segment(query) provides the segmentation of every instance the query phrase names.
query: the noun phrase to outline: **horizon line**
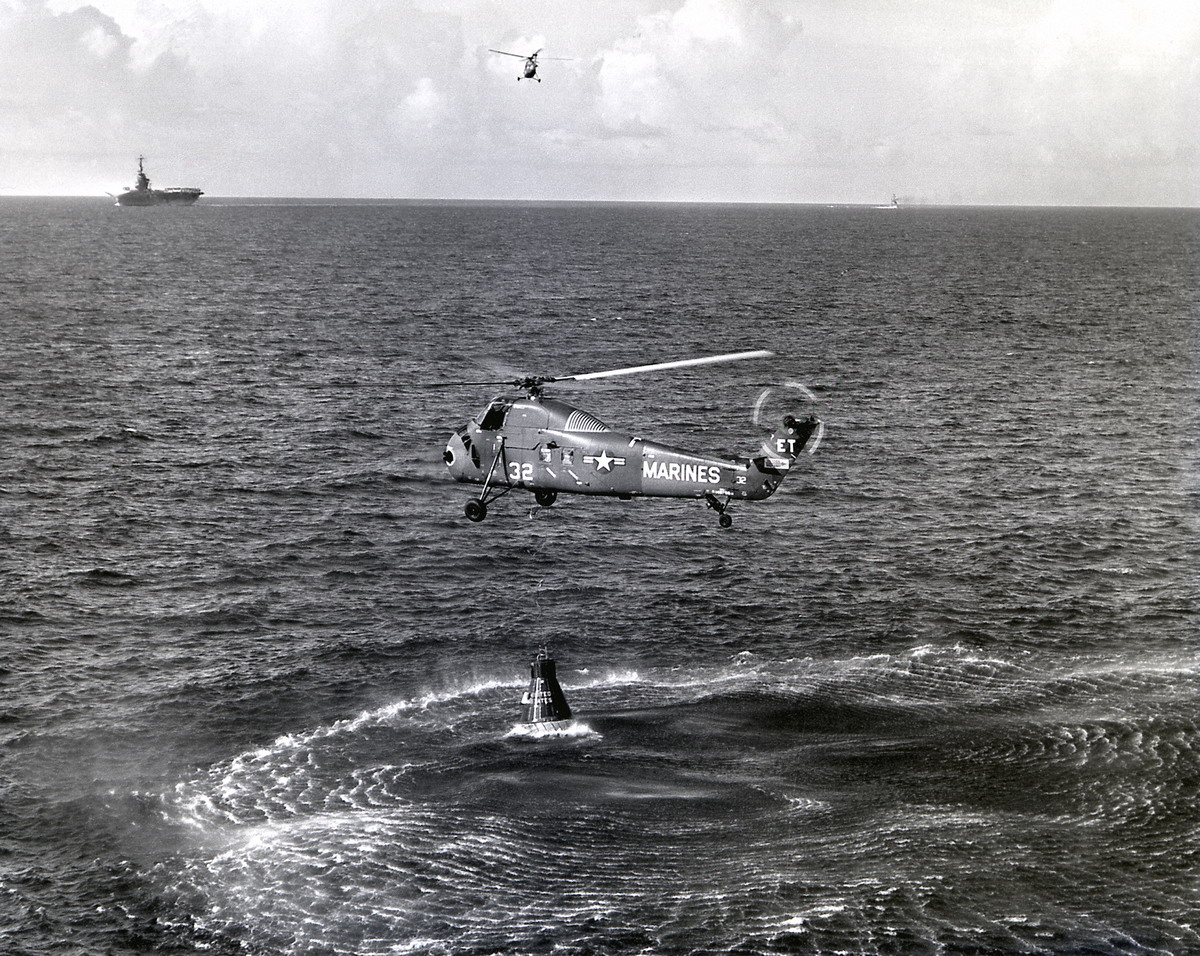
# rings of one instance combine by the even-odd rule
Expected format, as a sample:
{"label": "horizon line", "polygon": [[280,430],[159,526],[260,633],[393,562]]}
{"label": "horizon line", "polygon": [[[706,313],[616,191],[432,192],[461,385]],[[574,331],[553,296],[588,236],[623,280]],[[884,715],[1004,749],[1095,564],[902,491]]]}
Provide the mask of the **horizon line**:
{"label": "horizon line", "polygon": [[[997,202],[976,201],[952,202],[901,202],[897,205],[876,201],[682,199],[599,199],[493,198],[365,197],[254,195],[206,195],[208,202],[197,201],[196,205],[212,205],[227,202],[268,202],[294,204],[396,204],[413,205],[426,204],[465,205],[478,204],[509,205],[681,205],[744,206],[798,206],[832,208],[877,208],[881,209],[948,208],[1035,208],[1200,210],[1200,205],[1097,203]],[[111,194],[73,194],[5,193],[0,189],[0,199],[94,200],[116,206]]]}

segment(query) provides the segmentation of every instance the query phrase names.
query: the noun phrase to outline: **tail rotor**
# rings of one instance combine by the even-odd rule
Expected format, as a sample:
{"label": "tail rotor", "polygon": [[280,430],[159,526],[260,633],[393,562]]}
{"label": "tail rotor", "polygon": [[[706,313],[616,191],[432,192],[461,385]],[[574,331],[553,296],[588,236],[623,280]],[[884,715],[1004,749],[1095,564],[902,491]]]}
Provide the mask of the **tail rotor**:
{"label": "tail rotor", "polygon": [[770,459],[778,461],[786,460],[788,468],[801,451],[813,456],[823,439],[826,426],[817,414],[819,401],[811,389],[799,382],[786,382],[779,385],[764,388],[757,397],[752,409],[752,422],[758,428],[769,433],[762,443],[762,452]]}

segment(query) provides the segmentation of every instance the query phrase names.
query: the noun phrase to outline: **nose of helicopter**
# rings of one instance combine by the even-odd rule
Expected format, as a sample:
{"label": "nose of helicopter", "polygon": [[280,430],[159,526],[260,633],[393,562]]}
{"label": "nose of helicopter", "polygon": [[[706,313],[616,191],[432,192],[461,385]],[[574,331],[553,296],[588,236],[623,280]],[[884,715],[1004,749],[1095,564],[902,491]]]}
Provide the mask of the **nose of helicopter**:
{"label": "nose of helicopter", "polygon": [[459,481],[467,481],[478,475],[479,466],[477,453],[473,454],[470,438],[465,429],[461,429],[451,435],[443,453],[443,460],[452,476]]}

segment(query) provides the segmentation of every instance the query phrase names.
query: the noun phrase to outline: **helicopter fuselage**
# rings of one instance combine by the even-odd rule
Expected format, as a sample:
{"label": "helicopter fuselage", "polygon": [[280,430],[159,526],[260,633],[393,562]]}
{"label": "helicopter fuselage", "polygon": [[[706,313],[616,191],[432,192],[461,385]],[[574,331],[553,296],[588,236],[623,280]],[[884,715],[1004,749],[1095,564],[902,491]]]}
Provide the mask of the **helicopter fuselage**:
{"label": "helicopter fuselage", "polygon": [[593,415],[567,403],[538,395],[496,397],[479,416],[451,435],[443,459],[456,481],[480,483],[493,489],[493,496],[518,488],[535,492],[540,503],[550,503],[558,492],[627,498],[642,497],[705,498],[724,515],[724,506],[732,499],[762,500],[774,493],[818,424],[815,418],[800,421],[790,418],[763,444],[764,455],[755,458],[725,457],[701,454],[613,430]]}

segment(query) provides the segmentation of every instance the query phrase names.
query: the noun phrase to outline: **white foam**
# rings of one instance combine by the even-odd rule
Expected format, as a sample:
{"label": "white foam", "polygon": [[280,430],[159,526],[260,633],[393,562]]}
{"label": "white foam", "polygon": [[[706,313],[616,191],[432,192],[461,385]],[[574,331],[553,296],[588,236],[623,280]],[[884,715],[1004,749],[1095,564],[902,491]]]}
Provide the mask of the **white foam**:
{"label": "white foam", "polygon": [[514,725],[503,737],[549,738],[558,737],[577,738],[592,737],[600,740],[602,736],[587,724],[577,720],[570,720],[559,726],[551,726],[560,722],[525,722]]}
{"label": "white foam", "polygon": [[825,919],[845,913],[849,908],[847,903],[823,902],[825,903],[815,903],[802,913],[786,919],[779,924],[781,928],[788,927],[805,927],[815,920]]}
{"label": "white foam", "polygon": [[[573,685],[570,689],[610,687],[645,683],[646,679],[636,670],[623,670],[621,671],[609,671],[585,683]],[[584,675],[590,674],[588,669],[582,669],[576,673]]]}
{"label": "white foam", "polygon": [[793,813],[819,811],[828,809],[830,805],[828,802],[806,797],[798,796],[785,796],[784,798],[788,807],[788,811]]}

